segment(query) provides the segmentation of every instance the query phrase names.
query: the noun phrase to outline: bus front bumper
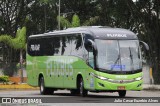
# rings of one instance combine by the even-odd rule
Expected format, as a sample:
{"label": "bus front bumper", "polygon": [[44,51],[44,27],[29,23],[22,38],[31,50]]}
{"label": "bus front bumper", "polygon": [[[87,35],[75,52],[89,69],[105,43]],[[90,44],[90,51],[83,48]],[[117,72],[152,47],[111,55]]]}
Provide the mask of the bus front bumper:
{"label": "bus front bumper", "polygon": [[96,79],[95,84],[95,90],[99,90],[97,91],[102,90],[102,91],[105,90],[117,90],[115,91],[120,90],[131,90],[138,91],[144,89],[142,87],[143,81],[141,80],[128,83],[122,82],[124,81],[117,83],[115,83],[111,82],[98,79]]}

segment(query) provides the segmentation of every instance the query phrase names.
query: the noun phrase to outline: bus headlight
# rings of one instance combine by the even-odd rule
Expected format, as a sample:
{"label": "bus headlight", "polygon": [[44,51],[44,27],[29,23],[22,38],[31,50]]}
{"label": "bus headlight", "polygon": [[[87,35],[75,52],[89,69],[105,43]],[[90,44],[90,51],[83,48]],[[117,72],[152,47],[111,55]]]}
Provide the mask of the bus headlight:
{"label": "bus headlight", "polygon": [[90,73],[90,75],[92,75],[94,77],[99,79],[108,81],[114,83],[130,83],[135,81],[139,81],[143,79],[142,75],[141,77],[139,77],[131,79],[112,79],[101,76],[99,76],[93,73]]}
{"label": "bus headlight", "polygon": [[134,79],[137,81],[142,80],[142,77],[138,77]]}
{"label": "bus headlight", "polygon": [[100,76],[98,76],[96,77],[102,80],[107,80],[107,78]]}
{"label": "bus headlight", "polygon": [[107,78],[100,76],[97,75],[93,73],[90,73],[91,75],[99,79],[103,80],[107,80]]}

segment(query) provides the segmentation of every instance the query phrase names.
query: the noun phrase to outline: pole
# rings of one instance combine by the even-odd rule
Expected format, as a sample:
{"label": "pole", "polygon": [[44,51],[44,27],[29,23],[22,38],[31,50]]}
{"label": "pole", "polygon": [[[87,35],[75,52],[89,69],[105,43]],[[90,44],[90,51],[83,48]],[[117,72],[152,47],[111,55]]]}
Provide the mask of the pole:
{"label": "pole", "polygon": [[46,31],[46,4],[44,4],[44,8],[45,20],[45,33]]}
{"label": "pole", "polygon": [[59,6],[57,7],[59,7],[58,11],[59,9],[58,13],[59,17],[58,24],[58,28],[60,31],[60,2],[62,1],[59,0]]}
{"label": "pole", "polygon": [[22,65],[23,63],[23,59],[22,54],[23,56],[22,51],[22,49],[20,49],[20,65],[21,77],[21,83],[23,83],[23,69]]}

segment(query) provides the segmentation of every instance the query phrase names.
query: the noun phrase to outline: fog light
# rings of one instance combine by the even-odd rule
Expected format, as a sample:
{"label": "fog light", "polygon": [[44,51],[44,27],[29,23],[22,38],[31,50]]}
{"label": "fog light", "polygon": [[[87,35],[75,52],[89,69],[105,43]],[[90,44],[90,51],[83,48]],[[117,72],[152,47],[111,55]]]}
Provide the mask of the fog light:
{"label": "fog light", "polygon": [[103,87],[105,87],[104,84],[98,82],[99,85]]}
{"label": "fog light", "polygon": [[141,83],[140,85],[139,83],[137,87],[139,87],[143,84]]}

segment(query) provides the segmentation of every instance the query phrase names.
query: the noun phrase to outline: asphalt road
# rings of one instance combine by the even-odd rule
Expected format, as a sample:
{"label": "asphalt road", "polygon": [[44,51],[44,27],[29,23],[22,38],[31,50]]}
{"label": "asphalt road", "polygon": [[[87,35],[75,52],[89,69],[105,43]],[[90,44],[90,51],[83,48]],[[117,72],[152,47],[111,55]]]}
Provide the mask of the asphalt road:
{"label": "asphalt road", "polygon": [[[39,90],[0,90],[0,97],[80,97],[78,96],[73,96],[69,93],[71,92],[67,90],[59,90],[54,92],[54,94],[50,95],[40,95],[40,94]],[[129,98],[133,97],[137,98],[140,97],[160,97],[160,91],[152,91],[148,90],[145,90],[141,91],[127,91],[126,97],[130,97]],[[117,92],[111,93],[104,92],[98,93],[93,93],[89,92],[87,98],[94,98],[92,97],[99,98],[117,98],[119,97]]]}
{"label": "asphalt road", "polygon": [[[70,102],[71,103],[77,103],[81,106],[87,103],[87,106],[97,106],[96,103],[106,103],[109,105],[110,103],[114,103],[115,104],[111,106],[117,106],[116,103],[113,102],[118,101],[119,105],[125,106],[124,105],[128,106],[127,103],[134,104],[132,105],[135,106],[135,102],[133,103],[133,99],[137,100],[136,104],[140,106],[142,106],[139,104],[147,104],[144,106],[151,106],[148,104],[152,104],[152,102],[155,106],[160,105],[160,91],[128,91],[125,98],[119,98],[118,93],[105,93],[107,92],[99,93],[90,93],[89,91],[89,95],[87,97],[73,96],[69,93],[71,92],[66,90],[61,90],[55,91],[55,93],[51,95],[40,95],[39,90],[0,90],[0,98],[10,98],[14,99],[14,98],[18,100],[19,98],[22,99],[37,99],[38,102],[36,103],[41,106],[42,106],[41,102],[44,103],[46,103],[42,105],[48,106],[53,105],[57,106],[60,105],[66,106],[67,105],[71,106]],[[142,103],[143,102],[139,103],[140,100],[147,100],[147,102]],[[150,99],[155,100],[150,103],[148,103],[148,100]],[[17,103],[17,101],[15,100],[11,101]],[[1,104],[1,106],[6,106],[5,104]],[[59,103],[57,104],[55,105],[55,103]],[[103,104],[99,104],[99,106],[101,105]],[[34,104],[35,103],[31,104],[34,105]],[[158,101],[159,103],[156,102]],[[123,100],[123,104],[122,102]],[[131,101],[132,103],[130,103]],[[154,102],[156,103],[153,103]]]}

